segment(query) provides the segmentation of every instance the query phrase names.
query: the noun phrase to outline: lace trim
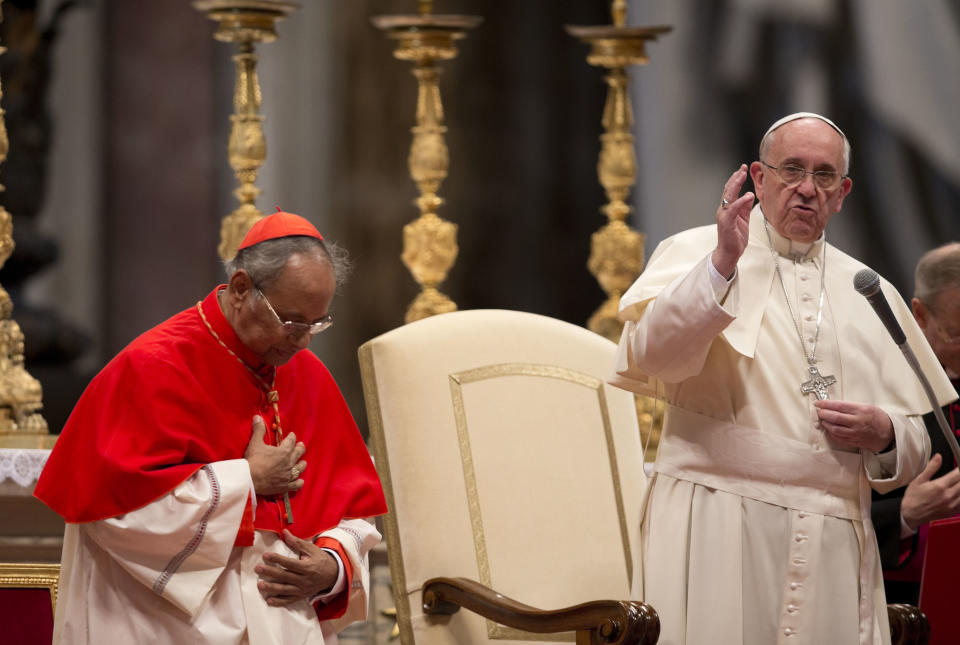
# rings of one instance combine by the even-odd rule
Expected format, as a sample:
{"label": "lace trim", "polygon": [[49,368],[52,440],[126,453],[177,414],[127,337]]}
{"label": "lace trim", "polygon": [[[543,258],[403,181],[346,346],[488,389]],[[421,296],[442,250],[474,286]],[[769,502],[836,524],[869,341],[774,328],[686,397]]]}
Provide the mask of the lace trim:
{"label": "lace trim", "polygon": [[210,466],[205,466],[201,469],[206,472],[212,489],[210,505],[202,517],[193,537],[182,550],[172,558],[154,584],[153,588],[154,594],[161,595],[172,576],[188,557],[196,551],[205,534],[209,519],[219,505],[221,494],[219,482]]}
{"label": "lace trim", "polygon": [[1,449],[0,454],[0,482],[9,478],[22,487],[27,487],[33,484],[38,478],[50,454],[50,450],[38,449]]}
{"label": "lace trim", "polygon": [[344,526],[342,521],[337,528],[353,537],[355,541],[358,554],[361,553],[362,537],[359,532],[354,529]]}

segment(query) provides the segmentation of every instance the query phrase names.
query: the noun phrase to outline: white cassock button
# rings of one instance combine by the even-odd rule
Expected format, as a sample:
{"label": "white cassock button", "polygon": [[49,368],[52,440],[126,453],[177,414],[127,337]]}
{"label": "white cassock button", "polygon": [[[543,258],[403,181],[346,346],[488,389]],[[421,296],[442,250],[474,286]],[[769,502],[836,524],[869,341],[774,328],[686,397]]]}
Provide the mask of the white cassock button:
{"label": "white cassock button", "polygon": [[791,636],[796,635],[797,631],[789,627],[788,627],[784,629],[784,634],[787,636]]}
{"label": "white cassock button", "polygon": [[790,585],[791,590],[796,590],[803,586],[801,585],[803,584],[796,582],[791,582]]}
{"label": "white cassock button", "polygon": [[801,533],[797,533],[795,536],[795,541],[798,542],[802,542],[808,539],[808,535]]}
{"label": "white cassock button", "polygon": [[809,314],[804,317],[804,318],[806,321],[811,322],[814,320],[814,316],[811,314]]}
{"label": "white cassock button", "polygon": [[800,277],[799,275],[801,281],[806,281],[810,278],[805,274],[801,273]]}
{"label": "white cassock button", "polygon": [[796,604],[792,603],[788,604],[786,608],[787,612],[793,614],[797,612],[799,608]]}
{"label": "white cassock button", "polygon": [[811,296],[808,294],[804,293],[803,295],[802,293],[801,299],[802,301],[807,302],[811,301]]}
{"label": "white cassock button", "polygon": [[808,517],[808,514],[804,512],[799,512],[797,516],[801,519]]}

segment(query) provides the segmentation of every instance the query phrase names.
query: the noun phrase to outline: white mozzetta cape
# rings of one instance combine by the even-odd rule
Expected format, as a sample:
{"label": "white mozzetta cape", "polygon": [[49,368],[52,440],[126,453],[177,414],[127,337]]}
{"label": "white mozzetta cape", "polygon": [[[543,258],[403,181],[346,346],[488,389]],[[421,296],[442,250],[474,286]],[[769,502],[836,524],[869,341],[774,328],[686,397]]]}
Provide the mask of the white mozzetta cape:
{"label": "white mozzetta cape", "polygon": [[[660,396],[667,402],[662,439],[644,510],[640,558],[634,592],[655,607],[662,620],[661,644],[889,643],[889,637],[877,551],[869,516],[869,488],[885,491],[906,483],[921,470],[928,453],[926,432],[915,420],[931,408],[911,369],[866,300],[852,289],[853,277],[864,265],[826,244],[826,293],[816,355],[820,373],[838,378],[828,390],[831,399],[871,403],[884,409],[893,420],[897,449],[882,456],[834,447],[817,424],[813,397],[800,393],[800,382],[807,380],[806,361],[775,268],[758,206],[751,215],[749,243],[727,295],[718,304],[707,267],[718,236],[714,225],[674,235],[657,247],[646,270],[621,300],[621,315],[626,321],[612,384],[643,394]],[[777,235],[771,228],[789,298],[809,351],[816,328],[823,241],[801,246]],[[881,287],[943,404],[956,396],[900,295],[884,280]]]}

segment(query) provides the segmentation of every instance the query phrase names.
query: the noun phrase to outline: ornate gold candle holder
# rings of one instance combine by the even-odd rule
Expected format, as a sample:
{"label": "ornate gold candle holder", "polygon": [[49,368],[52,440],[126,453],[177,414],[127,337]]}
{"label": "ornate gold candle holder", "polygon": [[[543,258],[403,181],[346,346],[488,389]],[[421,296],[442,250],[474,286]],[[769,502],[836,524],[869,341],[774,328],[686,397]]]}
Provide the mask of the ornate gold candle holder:
{"label": "ornate gold candle holder", "polygon": [[[669,26],[626,27],[627,0],[613,0],[611,7],[613,26],[567,26],[567,32],[592,46],[587,58],[589,64],[608,69],[604,77],[609,87],[602,120],[601,150],[598,162],[598,175],[609,202],[601,209],[608,219],[608,223],[592,235],[588,267],[606,293],[607,298],[588,320],[589,329],[615,342],[619,340],[624,325],[618,316],[620,298],[642,271],[644,264],[644,235],[629,228],[624,220],[632,210],[626,201],[635,183],[636,157],[632,132],[633,119],[632,106],[628,92],[627,65],[647,64],[646,44],[673,29]],[[655,455],[662,426],[663,408],[652,398],[636,396],[636,404],[640,429],[649,428],[645,458],[649,460]]]}
{"label": "ornate gold candle holder", "polygon": [[226,261],[234,256],[243,237],[253,224],[265,215],[255,207],[255,200],[260,191],[254,184],[259,170],[266,158],[266,143],[262,125],[264,117],[260,114],[261,94],[256,71],[257,56],[254,52],[255,44],[271,42],[277,39],[275,23],[299,7],[299,3],[268,0],[196,0],[192,6],[220,24],[213,38],[219,41],[235,43],[237,52],[232,58],[236,66],[236,77],[234,93],[234,113],[231,117],[232,126],[228,146],[228,158],[239,184],[234,193],[240,205],[222,221],[220,242],[217,253]]}
{"label": "ornate gold candle holder", "polygon": [[598,176],[609,201],[602,209],[609,222],[592,236],[588,267],[608,296],[588,321],[588,329],[617,342],[624,324],[618,319],[619,299],[640,273],[644,265],[643,235],[629,228],[624,221],[632,209],[626,202],[635,182],[636,168],[636,154],[631,130],[633,122],[632,106],[627,89],[628,83],[627,66],[647,63],[646,44],[673,29],[669,26],[625,27],[626,5],[624,0],[612,2],[613,26],[567,26],[567,32],[592,46],[587,58],[588,64],[606,68],[609,72],[604,77],[609,87],[602,120],[601,150],[598,163]]}
{"label": "ornate gold candle holder", "polygon": [[408,308],[404,319],[407,323],[437,314],[456,310],[456,304],[437,289],[455,262],[458,251],[456,239],[457,226],[439,217],[436,210],[445,202],[437,193],[448,173],[449,157],[444,135],[443,110],[439,87],[440,69],[436,62],[453,59],[458,54],[454,41],[464,38],[467,30],[478,25],[483,19],[476,16],[432,15],[432,2],[420,0],[420,14],[376,16],[371,19],[374,26],[386,32],[389,38],[397,41],[394,57],[414,63],[413,73],[418,82],[416,124],[412,129],[413,137],[408,160],[411,175],[421,193],[415,202],[421,216],[404,227],[402,260],[422,289]]}
{"label": "ornate gold candle holder", "polygon": [[[47,423],[39,412],[42,407],[42,388],[39,382],[28,373],[24,366],[24,336],[18,324],[12,317],[13,303],[8,293],[0,285],[0,448],[51,448],[57,438],[49,434]],[[14,248],[12,215],[0,204],[0,267],[8,259]],[[4,111],[0,108],[0,165],[5,161],[9,150],[9,142],[5,124]],[[6,47],[0,46],[0,56],[6,51]],[[0,6],[0,21],[2,21],[2,6]],[[2,99],[2,86],[0,86],[0,99]],[[0,193],[5,188],[0,183]]]}

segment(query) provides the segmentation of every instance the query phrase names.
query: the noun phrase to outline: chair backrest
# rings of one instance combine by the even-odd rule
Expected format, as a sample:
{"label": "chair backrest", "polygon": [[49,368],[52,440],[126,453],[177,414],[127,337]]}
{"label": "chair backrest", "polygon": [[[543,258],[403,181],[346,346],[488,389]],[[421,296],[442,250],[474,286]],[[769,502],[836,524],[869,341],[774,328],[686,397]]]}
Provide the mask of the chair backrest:
{"label": "chair backrest", "polygon": [[604,384],[612,364],[616,345],[586,329],[536,314],[498,310],[472,310],[435,316],[395,329],[362,345],[359,352],[371,437],[390,512],[384,522],[398,620],[404,645],[498,641],[558,640],[556,636],[524,634],[464,611],[442,620],[422,614],[420,591],[423,581],[436,576],[459,576],[474,579],[508,597],[542,609],[554,609],[591,600],[628,598],[638,540],[640,504],[645,484],[634,396]]}

